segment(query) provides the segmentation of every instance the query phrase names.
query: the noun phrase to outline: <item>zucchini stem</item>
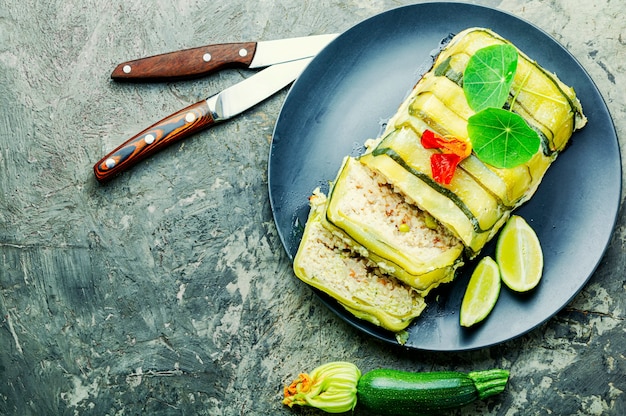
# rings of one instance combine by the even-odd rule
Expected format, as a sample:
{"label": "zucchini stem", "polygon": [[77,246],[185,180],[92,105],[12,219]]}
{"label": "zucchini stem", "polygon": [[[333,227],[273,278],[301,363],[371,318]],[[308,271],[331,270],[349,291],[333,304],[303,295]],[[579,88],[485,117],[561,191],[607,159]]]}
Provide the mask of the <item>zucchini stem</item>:
{"label": "zucchini stem", "polygon": [[500,393],[505,389],[509,376],[509,371],[501,369],[490,369],[492,370],[476,371],[468,373],[468,377],[473,381],[479,395],[479,399],[483,399]]}

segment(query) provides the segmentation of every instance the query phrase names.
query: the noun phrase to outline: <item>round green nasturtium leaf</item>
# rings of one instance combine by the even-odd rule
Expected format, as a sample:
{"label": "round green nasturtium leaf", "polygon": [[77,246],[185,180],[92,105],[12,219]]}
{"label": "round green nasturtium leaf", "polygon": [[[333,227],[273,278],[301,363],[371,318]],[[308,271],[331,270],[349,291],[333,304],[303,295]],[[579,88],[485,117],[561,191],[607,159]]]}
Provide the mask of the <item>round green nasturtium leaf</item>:
{"label": "round green nasturtium leaf", "polygon": [[478,50],[469,60],[463,74],[463,90],[470,108],[477,112],[489,107],[502,108],[507,100],[517,68],[518,58],[518,50],[510,44],[500,44],[485,47]]}
{"label": "round green nasturtium leaf", "polygon": [[468,119],[468,133],[473,150],[481,161],[498,168],[511,168],[527,162],[539,150],[540,142],[539,136],[525,121],[522,117],[512,112],[497,108],[487,108],[475,114]]}

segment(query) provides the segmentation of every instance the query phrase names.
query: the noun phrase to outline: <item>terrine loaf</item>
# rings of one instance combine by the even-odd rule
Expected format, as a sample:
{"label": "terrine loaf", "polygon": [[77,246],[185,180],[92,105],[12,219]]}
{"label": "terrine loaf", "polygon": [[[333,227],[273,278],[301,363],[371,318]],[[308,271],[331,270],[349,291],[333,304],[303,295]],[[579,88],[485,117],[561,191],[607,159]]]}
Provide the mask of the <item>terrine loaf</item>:
{"label": "terrine loaf", "polygon": [[463,245],[460,240],[442,226],[428,214],[407,201],[402,195],[394,191],[393,186],[381,175],[371,170],[354,158],[347,156],[329,193],[327,207],[322,224],[336,235],[340,237],[356,252],[376,263],[382,270],[400,279],[425,295],[439,284],[453,280],[456,268],[462,263]]}
{"label": "terrine loaf", "polygon": [[370,143],[367,153],[360,161],[387,178],[396,188],[445,225],[462,240],[473,257],[494,236],[514,209],[529,199],[535,192],[549,166],[566,146],[573,132],[585,125],[586,119],[573,89],[518,50],[517,69],[504,107],[521,116],[528,125],[538,133],[541,143],[536,153],[526,162],[511,168],[498,168],[485,163],[473,154],[462,161],[449,184],[442,184],[434,180],[430,166],[430,156],[439,150],[424,148],[419,141],[426,129],[445,137],[454,137],[468,142],[468,119],[476,113],[470,107],[463,91],[463,74],[470,57],[480,49],[494,45],[511,45],[508,41],[488,29],[472,28],[461,32],[450,41],[437,57],[431,70],[423,76],[392,118],[380,138]]}
{"label": "terrine loaf", "polygon": [[383,272],[373,261],[353,251],[351,246],[340,237],[334,234],[322,225],[326,210],[327,200],[323,194],[317,191],[310,198],[311,208],[299,249],[294,260],[294,272],[301,280],[336,299],[344,308],[357,317],[395,332],[400,331],[408,326],[414,318],[420,315],[426,305],[423,296],[410,286]]}
{"label": "terrine loaf", "polygon": [[[378,138],[366,141],[366,151],[358,157],[346,157],[330,187],[328,198],[317,191],[311,199],[311,212],[294,264],[296,276],[334,297],[354,315],[393,331],[406,327],[407,321],[419,315],[425,305],[423,297],[440,284],[451,281],[464,259],[475,257],[504,224],[513,210],[532,197],[550,165],[567,145],[573,132],[585,125],[586,120],[574,90],[491,30],[473,27],[454,36],[438,55],[431,69],[416,84]],[[499,54],[514,57],[502,66],[512,66],[498,100],[502,103],[494,112],[523,125],[522,131],[530,133],[530,141],[520,141],[526,148],[526,155],[514,163],[500,166],[475,148],[471,132],[473,116],[491,112],[490,105],[484,112],[468,101],[475,99],[464,90],[464,81],[469,84],[468,66],[494,50]],[[442,163],[446,173],[435,172],[435,162]],[[502,131],[509,135],[509,127],[503,124]]]}

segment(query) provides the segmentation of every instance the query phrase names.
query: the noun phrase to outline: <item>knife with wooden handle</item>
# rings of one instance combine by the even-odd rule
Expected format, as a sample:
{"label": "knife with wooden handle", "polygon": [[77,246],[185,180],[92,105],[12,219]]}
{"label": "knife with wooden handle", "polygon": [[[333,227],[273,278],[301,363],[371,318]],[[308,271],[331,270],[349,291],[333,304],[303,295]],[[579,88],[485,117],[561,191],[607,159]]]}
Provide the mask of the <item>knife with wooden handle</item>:
{"label": "knife with wooden handle", "polygon": [[230,67],[238,67],[254,69],[314,56],[338,35],[327,34],[267,41],[215,44],[156,55],[121,63],[112,71],[111,78],[117,81],[154,81],[188,79],[204,76],[216,71]]}
{"label": "knife with wooden handle", "polygon": [[113,150],[94,165],[94,173],[98,182],[105,183],[118,174],[132,167],[145,158],[154,154],[164,148],[214,124],[227,120],[250,108],[274,94],[294,81],[313,58],[297,60],[273,65],[234,85],[206,99],[185,108],[159,121],[131,138]]}
{"label": "knife with wooden handle", "polygon": [[184,79],[204,76],[219,70],[230,67],[250,67],[256,50],[256,42],[235,43],[211,45],[162,54],[126,62],[119,64],[111,74],[111,78],[118,81],[151,81]]}

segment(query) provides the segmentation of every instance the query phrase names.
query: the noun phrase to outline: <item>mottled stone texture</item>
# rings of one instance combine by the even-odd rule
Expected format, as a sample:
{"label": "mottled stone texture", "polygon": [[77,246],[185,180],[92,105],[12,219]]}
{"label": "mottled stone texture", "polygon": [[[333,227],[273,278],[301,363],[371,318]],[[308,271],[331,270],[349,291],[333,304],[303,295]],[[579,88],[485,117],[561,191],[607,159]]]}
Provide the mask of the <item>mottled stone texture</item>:
{"label": "mottled stone texture", "polygon": [[[23,1],[0,5],[0,415],[170,415],[320,414],[312,411],[287,409],[280,405],[281,387],[301,371],[330,360],[350,360],[364,371],[380,366],[414,370],[467,370],[499,366],[511,369],[512,377],[507,393],[455,413],[471,415],[626,415],[625,218],[621,213],[607,253],[587,286],[562,312],[534,331],[504,345],[466,353],[436,353],[407,351],[381,344],[340,321],[294,276],[273,224],[267,193],[267,160],[273,126],[285,95],[284,91],[239,118],[176,144],[105,186],[97,185],[90,168],[104,153],[158,119],[248,76],[246,71],[229,70],[197,81],[155,84],[120,84],[109,81],[110,72],[120,61],[202,44],[339,32],[379,12],[413,2],[398,0],[337,0],[99,1]],[[622,146],[626,137],[626,25],[622,2],[614,0],[473,1],[514,13],[553,35],[585,66],[603,94],[613,116]]]}

